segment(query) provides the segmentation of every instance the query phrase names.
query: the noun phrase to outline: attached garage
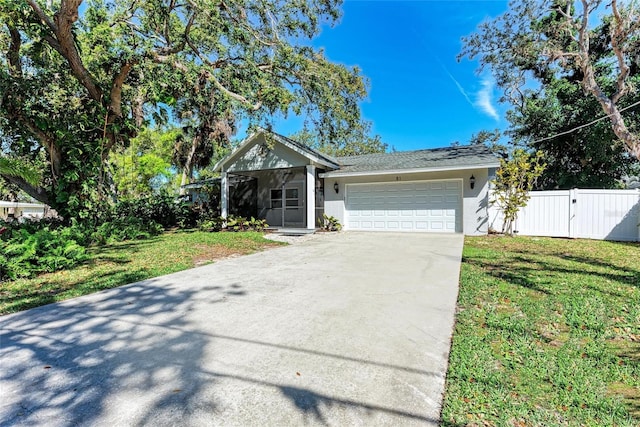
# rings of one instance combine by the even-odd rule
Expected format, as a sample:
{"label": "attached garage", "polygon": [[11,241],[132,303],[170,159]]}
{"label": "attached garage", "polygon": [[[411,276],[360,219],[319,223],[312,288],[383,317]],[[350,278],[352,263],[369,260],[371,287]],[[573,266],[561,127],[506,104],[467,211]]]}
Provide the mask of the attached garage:
{"label": "attached garage", "polygon": [[458,179],[446,180],[348,184],[346,186],[345,203],[346,229],[366,231],[462,232],[462,180]]}
{"label": "attached garage", "polygon": [[272,227],[314,229],[324,214],[341,224],[346,231],[461,233],[468,235],[482,235],[488,233],[489,219],[488,214],[490,183],[500,162],[487,146],[480,144],[384,153],[373,153],[334,158],[289,138],[264,130],[259,130],[248,138],[215,166],[214,170],[221,173],[221,212],[223,217],[239,208],[238,201],[230,197],[229,188],[231,182],[239,177],[255,180],[257,191],[251,192],[251,216],[267,220]]}

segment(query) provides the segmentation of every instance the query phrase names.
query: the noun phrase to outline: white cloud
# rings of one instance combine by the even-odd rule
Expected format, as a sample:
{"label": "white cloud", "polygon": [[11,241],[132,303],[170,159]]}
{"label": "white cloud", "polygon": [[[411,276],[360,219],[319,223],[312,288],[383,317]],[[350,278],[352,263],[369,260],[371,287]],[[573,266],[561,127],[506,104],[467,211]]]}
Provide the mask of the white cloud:
{"label": "white cloud", "polygon": [[499,116],[493,104],[493,90],[494,84],[493,80],[489,76],[484,76],[481,81],[482,88],[481,88],[476,95],[476,102],[473,104],[486,114],[498,122]]}

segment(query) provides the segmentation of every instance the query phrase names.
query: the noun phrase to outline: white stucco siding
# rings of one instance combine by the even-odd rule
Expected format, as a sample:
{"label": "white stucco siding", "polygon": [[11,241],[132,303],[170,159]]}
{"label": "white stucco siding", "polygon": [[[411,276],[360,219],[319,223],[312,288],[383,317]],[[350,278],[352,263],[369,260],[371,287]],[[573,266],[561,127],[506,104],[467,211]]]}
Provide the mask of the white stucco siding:
{"label": "white stucco siding", "polygon": [[[466,235],[481,235],[487,233],[488,225],[487,207],[488,203],[488,172],[486,168],[478,169],[424,173],[412,173],[388,175],[329,178],[325,179],[325,214],[336,217],[344,226],[346,222],[346,208],[344,199],[347,184],[385,182],[422,181],[462,179],[462,232]],[[470,188],[469,178],[473,175],[475,179],[474,189]],[[334,185],[337,181],[339,188],[338,195],[334,189]]]}
{"label": "white stucco siding", "polygon": [[263,135],[257,135],[255,143],[247,146],[245,151],[237,154],[239,155],[232,164],[227,165],[226,172],[252,171],[300,167],[309,164],[309,159],[302,155],[280,144],[275,143],[268,144]]}

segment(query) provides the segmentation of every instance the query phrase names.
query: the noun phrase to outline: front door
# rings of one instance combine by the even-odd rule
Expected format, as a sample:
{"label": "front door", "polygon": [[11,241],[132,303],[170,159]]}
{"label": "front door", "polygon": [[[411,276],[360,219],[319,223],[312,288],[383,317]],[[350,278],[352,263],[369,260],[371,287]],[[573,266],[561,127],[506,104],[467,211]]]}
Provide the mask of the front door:
{"label": "front door", "polygon": [[304,214],[303,191],[303,183],[290,182],[292,183],[286,183],[283,187],[283,203],[284,207],[283,214],[283,227],[304,227]]}

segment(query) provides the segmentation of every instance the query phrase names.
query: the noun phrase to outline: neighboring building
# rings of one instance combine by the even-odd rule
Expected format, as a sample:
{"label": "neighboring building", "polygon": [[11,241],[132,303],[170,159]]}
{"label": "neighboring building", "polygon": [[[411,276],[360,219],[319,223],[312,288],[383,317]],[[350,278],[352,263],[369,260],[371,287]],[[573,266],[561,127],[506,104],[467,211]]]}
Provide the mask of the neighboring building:
{"label": "neighboring building", "polygon": [[[211,179],[203,180],[184,185],[180,187],[181,193],[186,201],[191,203],[198,204],[214,203],[218,202],[220,190],[220,178],[213,178]],[[216,191],[216,197],[211,201],[211,190]]]}
{"label": "neighboring building", "polygon": [[470,235],[487,234],[488,227],[489,182],[499,165],[498,160],[485,145],[460,146],[434,149],[333,158],[283,136],[260,130],[251,136],[215,166],[215,171],[221,172],[221,208],[223,216],[234,212],[239,204],[245,208],[244,215],[265,219],[270,226],[314,229],[323,212],[338,219],[346,230],[452,232]]}
{"label": "neighboring building", "polygon": [[0,201],[0,219],[4,220],[15,219],[40,219],[44,217],[47,210],[47,206],[42,204],[30,203],[16,202]]}

